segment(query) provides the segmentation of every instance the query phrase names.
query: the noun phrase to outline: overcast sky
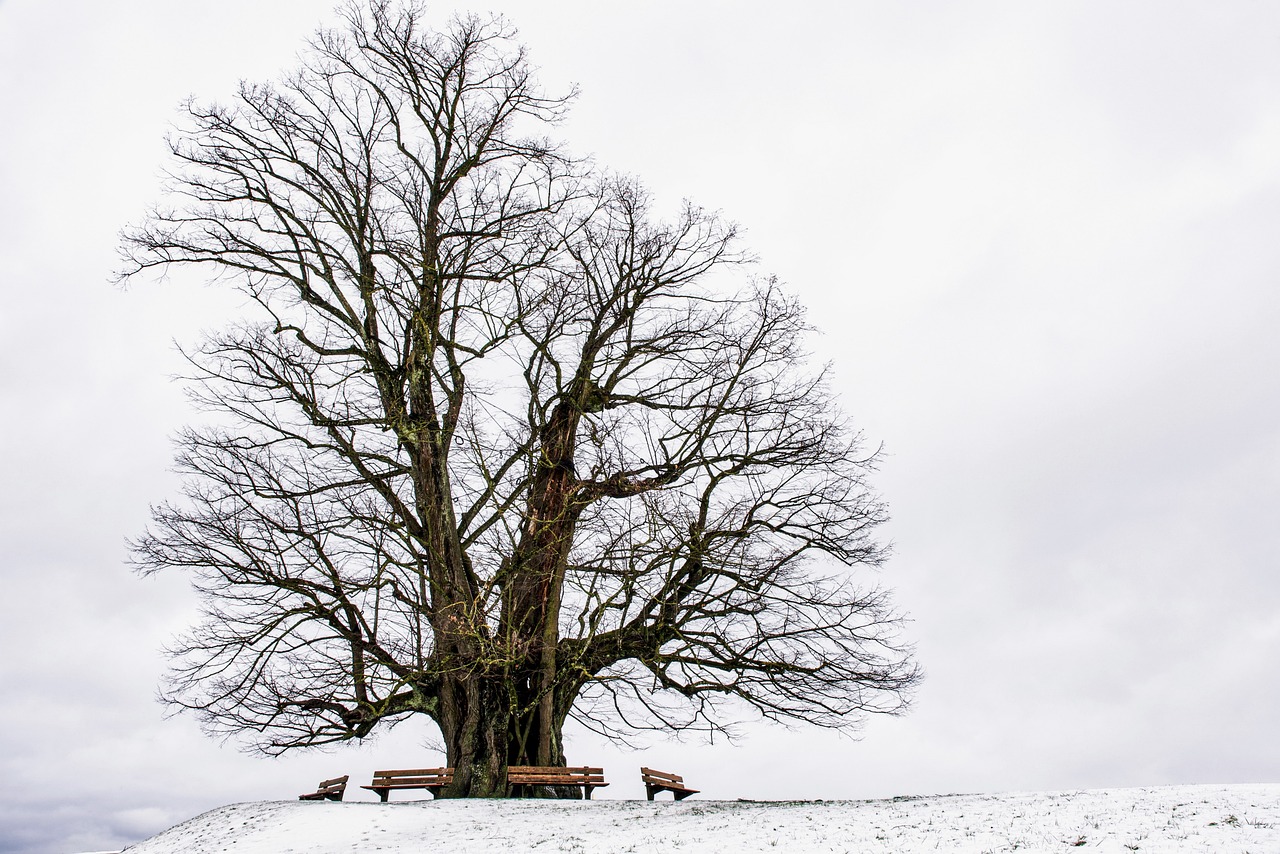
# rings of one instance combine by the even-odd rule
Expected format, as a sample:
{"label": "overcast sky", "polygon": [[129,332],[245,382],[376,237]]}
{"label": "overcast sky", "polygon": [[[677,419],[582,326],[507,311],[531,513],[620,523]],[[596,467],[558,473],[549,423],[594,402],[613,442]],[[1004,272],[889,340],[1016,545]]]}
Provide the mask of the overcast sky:
{"label": "overcast sky", "polygon": [[[860,739],[750,725],[737,745],[658,742],[630,751],[571,735],[569,761],[605,765],[612,797],[640,797],[639,764],[674,770],[711,798],[854,798],[936,793],[1280,780],[1280,294],[1280,4],[1265,2],[761,2],[494,0],[464,9],[503,11],[519,29],[549,89],[580,83],[583,93],[562,133],[574,150],[643,179],[665,203],[688,197],[743,224],[750,249],[811,308],[846,411],[888,454],[876,484],[891,506],[895,555],[879,576],[906,612],[926,678],[906,718],[871,721]],[[324,777],[438,763],[427,728],[410,723],[369,745],[272,761],[206,740],[190,718],[167,719],[153,697],[164,664],[158,648],[191,620],[195,602],[182,577],[139,580],[124,566],[125,540],[145,526],[149,504],[176,494],[168,437],[193,417],[182,396],[174,345],[237,316],[238,301],[186,279],[112,287],[117,233],[156,199],[165,131],[185,95],[226,99],[239,79],[271,79],[292,65],[305,37],[329,16],[331,1],[0,0],[0,572],[0,852],[65,852],[125,844],[227,801],[293,797]]]}

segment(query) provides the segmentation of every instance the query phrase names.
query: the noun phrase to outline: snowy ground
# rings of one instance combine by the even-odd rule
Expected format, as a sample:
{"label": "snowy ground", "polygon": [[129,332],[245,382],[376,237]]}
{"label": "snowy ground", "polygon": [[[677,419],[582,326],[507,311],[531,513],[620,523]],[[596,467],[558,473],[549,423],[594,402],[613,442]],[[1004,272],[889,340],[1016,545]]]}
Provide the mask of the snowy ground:
{"label": "snowy ground", "polygon": [[1057,793],[935,796],[875,801],[750,802],[689,799],[683,802],[608,801],[464,800],[390,803],[270,802],[237,804],[210,811],[125,850],[129,854],[317,854],[436,851],[457,854],[489,852],[541,852],[707,854],[762,851],[914,854],[935,851],[975,854],[986,852],[1214,852],[1218,854],[1280,852],[1280,784],[1143,788]]}

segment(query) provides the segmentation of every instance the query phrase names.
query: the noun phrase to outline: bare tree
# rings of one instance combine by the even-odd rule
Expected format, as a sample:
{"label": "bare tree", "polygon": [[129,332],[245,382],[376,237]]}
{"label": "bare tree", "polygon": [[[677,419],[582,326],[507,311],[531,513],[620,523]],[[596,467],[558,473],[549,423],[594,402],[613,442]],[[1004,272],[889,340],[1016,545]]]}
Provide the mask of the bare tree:
{"label": "bare tree", "polygon": [[898,712],[917,677],[882,594],[854,586],[850,567],[879,565],[885,553],[869,535],[886,513],[865,482],[874,462],[840,415],[820,371],[806,365],[804,311],[771,281],[731,276],[744,262],[733,227],[693,205],[662,222],[634,182],[595,174],[539,134],[562,115],[569,98],[544,95],[502,20],[462,17],[441,33],[423,29],[420,9],[381,2],[346,8],[344,30],[320,33],[298,72],[278,86],[243,85],[233,107],[188,105],[189,121],[172,140],[171,204],[125,235],[123,280],[153,269],[198,264],[251,298],[257,318],[209,338],[191,354],[193,398],[217,416],[178,438],[184,499],[155,508],[153,527],[133,545],[142,570],[189,570],[206,605],[205,619],[176,645],[167,699],[197,712],[212,733],[246,735],[267,754],[368,736],[380,725],[424,713],[439,726],[455,776],[451,796],[504,795],[507,764],[565,764],[561,732],[569,716],[612,738],[640,729],[724,728],[747,705],[768,719],[853,727],[868,712]]}

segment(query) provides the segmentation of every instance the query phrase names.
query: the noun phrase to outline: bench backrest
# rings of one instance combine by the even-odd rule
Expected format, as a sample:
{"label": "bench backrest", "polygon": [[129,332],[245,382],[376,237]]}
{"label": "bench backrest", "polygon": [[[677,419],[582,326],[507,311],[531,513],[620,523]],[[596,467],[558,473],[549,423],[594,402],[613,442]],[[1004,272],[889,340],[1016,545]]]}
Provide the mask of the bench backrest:
{"label": "bench backrest", "polygon": [[586,766],[570,767],[548,766],[508,766],[508,782],[512,784],[538,784],[553,785],[561,783],[571,785],[604,784],[603,768]]}
{"label": "bench backrest", "polygon": [[648,784],[684,786],[683,777],[679,775],[667,773],[644,767],[641,767],[642,777],[642,782]]}
{"label": "bench backrest", "polygon": [[374,772],[372,786],[387,785],[432,785],[453,783],[454,768],[429,768],[422,769],[380,770]]}
{"label": "bench backrest", "polygon": [[317,787],[317,792],[325,793],[345,790],[350,775],[343,776],[323,781]]}

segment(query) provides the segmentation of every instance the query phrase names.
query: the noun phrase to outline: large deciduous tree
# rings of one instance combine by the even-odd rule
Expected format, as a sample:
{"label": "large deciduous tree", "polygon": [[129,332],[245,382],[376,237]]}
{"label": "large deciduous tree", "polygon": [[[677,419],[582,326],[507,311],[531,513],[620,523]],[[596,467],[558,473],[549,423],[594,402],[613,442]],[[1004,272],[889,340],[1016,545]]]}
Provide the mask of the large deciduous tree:
{"label": "large deciduous tree", "polygon": [[177,439],[185,496],[155,509],[153,527],[133,545],[142,569],[189,571],[206,605],[205,619],[178,643],[166,696],[217,733],[246,735],[267,754],[368,736],[381,724],[422,713],[438,724],[456,778],[448,796],[504,795],[507,764],[564,765],[563,728],[570,717],[613,738],[638,729],[719,728],[751,706],[764,718],[844,728],[871,712],[898,712],[917,676],[882,593],[854,584],[851,568],[880,564],[885,554],[870,535],[886,512],[865,481],[873,463],[839,413],[820,371],[806,364],[804,312],[770,280],[750,277],[731,225],[691,204],[662,220],[634,182],[599,174],[543,137],[569,100],[544,94],[502,20],[462,17],[438,33],[423,28],[421,9],[380,2],[346,8],[343,29],[318,34],[298,71],[278,85],[243,85],[233,106],[192,104],[174,138],[170,201],[125,236],[125,277],[192,264],[247,295],[255,314],[191,351],[193,397],[216,416]]}

